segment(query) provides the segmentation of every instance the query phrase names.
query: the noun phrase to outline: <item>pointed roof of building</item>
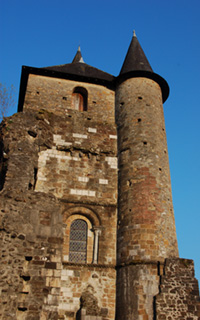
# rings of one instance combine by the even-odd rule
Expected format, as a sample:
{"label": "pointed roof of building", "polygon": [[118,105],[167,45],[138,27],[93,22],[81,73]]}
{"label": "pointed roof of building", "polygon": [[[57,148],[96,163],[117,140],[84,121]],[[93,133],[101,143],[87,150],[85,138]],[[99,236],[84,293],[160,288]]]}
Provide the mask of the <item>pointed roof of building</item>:
{"label": "pointed roof of building", "polygon": [[80,46],[79,46],[76,54],[72,62],[73,63],[81,62],[84,63],[83,58],[81,52]]}
{"label": "pointed roof of building", "polygon": [[153,71],[139,42],[134,31],[133,34],[133,36],[126,56],[121,70],[120,73],[120,75],[124,74],[128,72],[139,70],[144,71],[148,71],[153,72]]}
{"label": "pointed roof of building", "polygon": [[79,80],[83,80],[84,77],[88,82],[98,83],[103,81],[108,82],[112,82],[114,78],[115,77],[105,72],[91,66],[85,63],[82,56],[80,46],[79,46],[77,51],[73,59],[72,63],[54,66],[46,67],[41,69],[50,71],[58,73],[63,75],[69,76],[71,75],[76,78],[77,77],[81,77],[82,79]]}
{"label": "pointed roof of building", "polygon": [[163,102],[165,102],[169,95],[169,87],[167,83],[162,77],[155,73],[154,73],[138,40],[134,31],[132,39],[129,47],[123,64],[119,75],[116,80],[118,84],[121,83],[127,79],[131,78],[138,77],[148,78],[153,80],[158,83],[161,89],[162,93]]}

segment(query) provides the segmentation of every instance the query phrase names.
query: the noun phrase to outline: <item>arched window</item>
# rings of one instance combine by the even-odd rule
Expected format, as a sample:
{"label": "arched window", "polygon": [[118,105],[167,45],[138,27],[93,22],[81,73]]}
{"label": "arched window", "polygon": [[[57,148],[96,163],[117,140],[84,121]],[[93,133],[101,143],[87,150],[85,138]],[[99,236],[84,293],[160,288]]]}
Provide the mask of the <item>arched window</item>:
{"label": "arched window", "polygon": [[98,218],[94,212],[87,208],[79,207],[72,207],[66,211],[63,215],[64,236],[63,247],[63,262],[77,263],[86,264],[97,264],[98,262],[99,242],[99,238],[101,234],[101,228],[100,223]]}
{"label": "arched window", "polygon": [[81,111],[86,111],[87,109],[87,105],[88,93],[86,89],[82,87],[78,87],[74,88],[72,96],[72,109],[78,110]]}
{"label": "arched window", "polygon": [[69,260],[70,262],[81,263],[86,263],[87,261],[87,239],[88,227],[86,221],[80,219],[76,219],[71,223],[70,232],[69,252]]}

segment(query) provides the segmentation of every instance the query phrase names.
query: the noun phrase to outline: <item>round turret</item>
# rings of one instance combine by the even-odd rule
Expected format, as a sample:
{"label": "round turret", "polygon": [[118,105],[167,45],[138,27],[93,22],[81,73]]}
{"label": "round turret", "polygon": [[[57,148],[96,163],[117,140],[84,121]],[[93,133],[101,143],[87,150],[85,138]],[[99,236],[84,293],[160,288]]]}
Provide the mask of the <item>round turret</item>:
{"label": "round turret", "polygon": [[118,150],[119,172],[119,201],[118,224],[118,264],[125,263],[132,261],[162,261],[167,257],[178,257],[178,252],[173,209],[166,137],[162,102],[168,95],[169,92],[167,82],[159,76],[154,74],[144,53],[135,35],[132,40],[120,74],[118,78],[118,85],[116,91],[116,119],[118,130]]}
{"label": "round turret", "polygon": [[134,34],[120,74],[117,80],[116,94],[115,99],[117,129],[118,133],[118,165],[119,169],[118,180],[118,222],[117,245],[117,284],[116,307],[116,320],[145,319],[153,319],[153,302],[156,295],[159,291],[159,276],[162,272],[162,268],[165,258],[178,256],[178,251],[174,218],[171,191],[171,187],[165,128],[162,102],[168,98],[169,88],[165,80],[154,73],[137,39]]}

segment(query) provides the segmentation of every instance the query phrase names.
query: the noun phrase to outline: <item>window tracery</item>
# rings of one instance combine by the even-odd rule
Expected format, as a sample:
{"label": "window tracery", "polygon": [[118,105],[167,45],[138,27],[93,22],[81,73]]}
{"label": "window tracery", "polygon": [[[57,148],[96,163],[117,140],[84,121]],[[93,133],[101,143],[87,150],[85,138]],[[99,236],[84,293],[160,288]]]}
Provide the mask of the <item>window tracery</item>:
{"label": "window tracery", "polygon": [[72,223],[70,228],[70,232],[69,251],[69,261],[71,262],[82,263],[86,263],[87,261],[87,232],[88,227],[86,221],[79,219],[72,221]]}

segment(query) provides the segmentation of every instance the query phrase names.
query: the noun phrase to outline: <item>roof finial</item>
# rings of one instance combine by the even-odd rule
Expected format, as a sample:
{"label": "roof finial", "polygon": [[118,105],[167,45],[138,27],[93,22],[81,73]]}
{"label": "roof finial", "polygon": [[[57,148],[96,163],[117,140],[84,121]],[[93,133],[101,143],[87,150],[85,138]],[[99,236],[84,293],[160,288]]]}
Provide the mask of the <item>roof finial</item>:
{"label": "roof finial", "polygon": [[134,29],[133,32],[133,37],[136,37],[136,34]]}
{"label": "roof finial", "polygon": [[77,51],[80,52],[81,51],[80,46],[79,44],[78,49]]}

